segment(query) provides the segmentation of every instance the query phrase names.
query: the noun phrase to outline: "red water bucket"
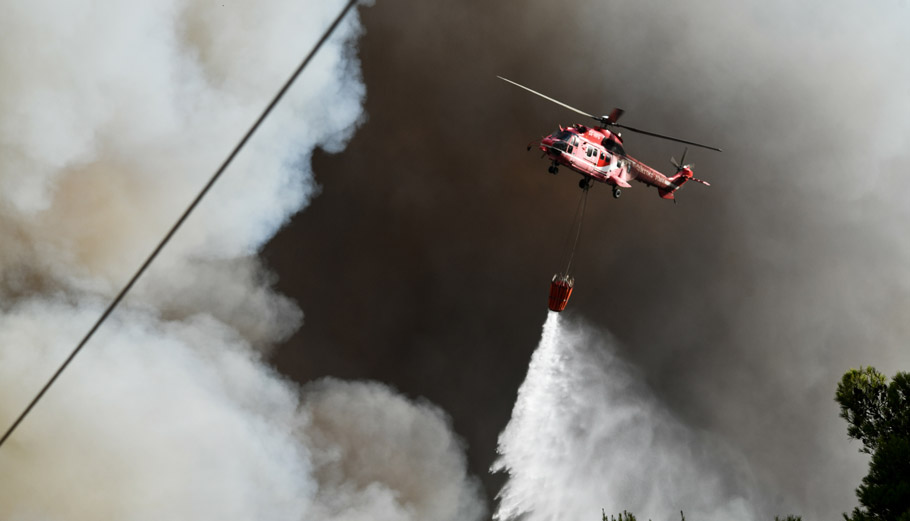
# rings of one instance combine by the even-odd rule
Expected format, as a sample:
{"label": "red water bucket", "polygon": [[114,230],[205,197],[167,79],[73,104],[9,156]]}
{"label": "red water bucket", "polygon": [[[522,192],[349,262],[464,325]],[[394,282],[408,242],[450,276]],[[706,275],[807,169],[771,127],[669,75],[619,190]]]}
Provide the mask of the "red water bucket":
{"label": "red water bucket", "polygon": [[566,275],[555,274],[551,283],[548,304],[549,309],[555,312],[560,312],[564,310],[572,293],[574,285],[574,279]]}

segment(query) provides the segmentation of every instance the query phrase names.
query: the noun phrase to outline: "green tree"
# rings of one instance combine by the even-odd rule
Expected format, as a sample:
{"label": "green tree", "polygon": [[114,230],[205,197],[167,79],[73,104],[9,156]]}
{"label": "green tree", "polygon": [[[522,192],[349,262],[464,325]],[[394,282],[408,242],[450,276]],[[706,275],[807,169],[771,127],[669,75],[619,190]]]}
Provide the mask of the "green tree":
{"label": "green tree", "polygon": [[850,516],[844,515],[846,521],[910,521],[910,373],[897,373],[889,384],[886,377],[871,367],[847,371],[836,389],[836,401],[840,404],[841,416],[848,422],[848,435],[862,442],[863,446],[860,451],[872,455],[868,474],[856,491],[861,507],[855,508]]}

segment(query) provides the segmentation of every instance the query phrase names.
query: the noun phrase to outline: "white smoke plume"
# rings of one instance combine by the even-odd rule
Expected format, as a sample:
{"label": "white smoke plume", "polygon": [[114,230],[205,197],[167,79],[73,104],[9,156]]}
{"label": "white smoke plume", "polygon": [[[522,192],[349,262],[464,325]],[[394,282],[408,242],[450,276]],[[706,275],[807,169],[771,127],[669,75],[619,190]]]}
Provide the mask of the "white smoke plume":
{"label": "white smoke plume", "polygon": [[508,480],[498,497],[500,501],[494,518],[501,520],[551,521],[561,519],[597,519],[603,507],[608,514],[628,510],[645,519],[673,519],[682,509],[691,520],[764,519],[764,512],[757,513],[751,497],[753,481],[743,460],[709,435],[692,431],[663,410],[635,375],[634,370],[615,356],[609,336],[575,324],[565,325],[558,314],[551,312],[544,326],[541,342],[533,355],[525,381],[520,388],[511,420],[499,438],[499,458],[491,470],[508,472]]}
{"label": "white smoke plume", "polygon": [[[360,120],[365,92],[352,45],[362,29],[352,12],[131,295],[0,450],[0,519],[387,520],[471,520],[483,515],[476,484],[467,474],[463,450],[444,413],[427,404],[415,403],[378,384],[323,381],[302,390],[273,371],[264,360],[266,349],[298,328],[302,317],[294,302],[271,291],[272,278],[255,257],[258,248],[316,192],[308,161],[314,147],[340,151]],[[66,2],[4,2],[0,28],[0,372],[0,425],[9,425],[146,256],[341,8],[344,2],[167,0],[147,3],[81,0]]]}

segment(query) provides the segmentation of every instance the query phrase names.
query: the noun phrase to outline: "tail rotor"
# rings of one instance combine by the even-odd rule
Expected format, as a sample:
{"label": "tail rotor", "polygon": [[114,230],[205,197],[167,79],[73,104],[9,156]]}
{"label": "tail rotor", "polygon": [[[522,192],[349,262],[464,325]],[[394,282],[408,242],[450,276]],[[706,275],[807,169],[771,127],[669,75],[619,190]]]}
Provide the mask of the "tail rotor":
{"label": "tail rotor", "polygon": [[685,160],[687,153],[688,147],[685,147],[682,155],[681,160],[677,161],[675,157],[671,157],[670,162],[676,169],[677,174],[687,169],[691,171],[695,165],[694,163],[690,164],[685,164]]}
{"label": "tail rotor", "polygon": [[681,176],[693,181],[694,181],[710,187],[710,183],[694,177],[693,175],[694,163],[686,164],[685,160],[688,148],[686,146],[679,162],[672,156],[670,162],[676,169],[676,175]]}

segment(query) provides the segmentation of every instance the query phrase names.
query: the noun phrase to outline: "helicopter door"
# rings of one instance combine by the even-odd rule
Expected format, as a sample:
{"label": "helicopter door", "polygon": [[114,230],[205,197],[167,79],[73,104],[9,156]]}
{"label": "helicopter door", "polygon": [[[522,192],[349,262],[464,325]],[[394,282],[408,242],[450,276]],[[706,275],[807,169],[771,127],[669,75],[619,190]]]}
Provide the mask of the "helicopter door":
{"label": "helicopter door", "polygon": [[587,160],[596,165],[600,167],[602,163],[600,159],[604,154],[592,145],[589,144],[584,147],[586,148],[585,153]]}

